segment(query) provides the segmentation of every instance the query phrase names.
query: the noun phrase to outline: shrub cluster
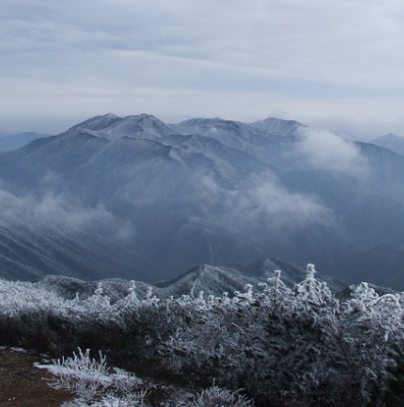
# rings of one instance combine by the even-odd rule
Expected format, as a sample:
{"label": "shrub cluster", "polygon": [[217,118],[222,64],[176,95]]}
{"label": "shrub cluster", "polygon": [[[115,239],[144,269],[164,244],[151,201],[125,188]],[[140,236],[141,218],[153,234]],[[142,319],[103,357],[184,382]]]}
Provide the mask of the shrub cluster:
{"label": "shrub cluster", "polygon": [[[134,282],[129,288],[127,296],[112,304],[99,285],[93,296],[83,300],[78,298],[67,300],[50,291],[25,283],[0,282],[0,343],[6,345],[31,347],[58,356],[69,354],[78,347],[102,350],[113,364],[159,380],[168,380],[191,387],[206,388],[214,384],[233,392],[243,389],[241,397],[252,398],[257,406],[402,406],[404,402],[403,374],[404,370],[404,330],[403,326],[404,294],[378,295],[366,282],[351,288],[350,295],[344,300],[336,299],[326,284],[316,280],[314,265],[308,265],[306,278],[292,289],[284,285],[279,271],[258,288],[247,286],[244,292],[237,292],[233,295],[207,296],[202,292],[195,298],[187,296],[162,300],[154,296],[151,290],[139,300]],[[202,397],[192,405],[203,405]]]}

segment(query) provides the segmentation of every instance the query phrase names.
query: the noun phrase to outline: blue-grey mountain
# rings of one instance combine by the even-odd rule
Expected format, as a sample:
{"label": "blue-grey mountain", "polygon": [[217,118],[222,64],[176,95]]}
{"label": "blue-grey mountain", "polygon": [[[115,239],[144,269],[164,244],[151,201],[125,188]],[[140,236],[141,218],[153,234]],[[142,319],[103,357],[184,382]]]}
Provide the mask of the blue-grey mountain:
{"label": "blue-grey mountain", "polygon": [[220,119],[193,119],[169,125],[146,113],[122,118],[110,114],[92,118],[56,136],[38,139],[20,148],[0,155],[1,205],[3,209],[0,224],[2,275],[24,278],[51,273],[59,273],[83,278],[128,277],[151,281],[172,278],[203,263],[215,266],[238,263],[246,264],[262,257],[276,256],[301,266],[311,261],[324,273],[356,281],[348,260],[375,246],[404,245],[404,157],[374,144],[350,142],[329,133],[311,129],[297,122],[270,118],[250,124]]}
{"label": "blue-grey mountain", "polygon": [[0,151],[10,151],[21,147],[37,139],[47,137],[48,135],[40,133],[34,132],[26,132],[10,135],[6,135],[2,136],[0,132]]}
{"label": "blue-grey mountain", "polygon": [[404,137],[394,134],[390,133],[383,136],[381,136],[373,140],[372,139],[372,144],[374,144],[388,149],[396,153],[404,156]]}

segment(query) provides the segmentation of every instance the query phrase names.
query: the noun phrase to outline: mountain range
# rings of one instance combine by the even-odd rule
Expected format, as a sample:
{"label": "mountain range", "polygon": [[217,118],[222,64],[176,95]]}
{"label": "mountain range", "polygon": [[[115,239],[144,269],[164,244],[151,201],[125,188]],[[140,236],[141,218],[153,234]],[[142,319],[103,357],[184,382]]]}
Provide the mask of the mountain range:
{"label": "mountain range", "polygon": [[[276,270],[282,269],[281,280],[287,287],[292,288],[305,279],[306,275],[305,271],[277,258],[262,258],[246,266],[238,265],[222,266],[200,265],[172,279],[150,284],[140,281],[135,282],[137,296],[144,299],[151,287],[152,293],[161,299],[178,298],[183,295],[188,295],[196,299],[202,291],[205,296],[212,295],[221,297],[225,292],[232,298],[237,292],[244,293],[247,285],[252,285],[254,290],[260,290],[260,284],[267,282],[268,278],[274,278]],[[101,282],[103,294],[108,296],[113,303],[125,297],[131,284],[126,280],[115,278],[104,279],[100,281],[85,281],[71,277],[51,275],[47,275],[34,282],[35,285],[57,293],[61,297],[72,300],[78,294],[81,300],[92,296]],[[322,282],[326,282],[329,288],[335,293],[342,295],[347,285],[335,278],[317,274],[315,278]]]}
{"label": "mountain range", "polygon": [[[91,118],[58,135],[37,139],[15,150],[0,153],[0,274],[8,278],[30,279],[46,274],[60,274],[87,279],[114,277],[138,279],[149,282],[173,278],[204,263],[214,266],[251,263],[262,257],[281,258],[300,267],[309,262],[315,263],[320,272],[352,282],[369,277],[380,286],[385,282],[404,289],[404,274],[400,272],[400,258],[392,248],[404,246],[404,157],[381,146],[369,143],[347,141],[329,132],[313,129],[298,122],[270,118],[249,124],[230,120],[197,118],[169,125],[153,116],[145,114],[124,117],[108,114]],[[388,260],[392,272],[364,259],[379,256]]]}
{"label": "mountain range", "polygon": [[10,151],[21,147],[36,139],[43,138],[49,136],[49,135],[41,133],[33,132],[26,132],[14,134],[10,135],[10,134],[0,132],[0,151]]}

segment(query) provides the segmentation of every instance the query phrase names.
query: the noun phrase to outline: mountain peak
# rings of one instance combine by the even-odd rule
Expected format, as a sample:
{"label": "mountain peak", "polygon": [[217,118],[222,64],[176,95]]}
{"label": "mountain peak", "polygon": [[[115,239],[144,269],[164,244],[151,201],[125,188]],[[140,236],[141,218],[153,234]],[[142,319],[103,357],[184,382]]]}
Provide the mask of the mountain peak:
{"label": "mountain peak", "polygon": [[250,125],[256,128],[260,128],[269,131],[274,134],[282,136],[292,134],[296,134],[299,129],[307,127],[306,125],[297,121],[293,120],[288,120],[271,117],[258,121],[251,123]]}
{"label": "mountain peak", "polygon": [[372,140],[372,144],[375,141],[387,139],[399,139],[404,140],[404,137],[393,133],[389,133]]}
{"label": "mountain peak", "polygon": [[177,134],[179,133],[152,115],[144,113],[137,115],[130,115],[122,118],[112,113],[106,113],[108,114],[93,117],[76,125],[71,128],[64,134],[69,135],[76,133],[83,133],[98,137],[109,139],[111,141],[117,140],[124,137],[160,138],[169,135]]}
{"label": "mountain peak", "polygon": [[266,118],[252,123],[250,124],[259,123],[283,123],[296,124],[300,125],[305,126],[304,124],[295,120],[278,118],[270,116]]}
{"label": "mountain peak", "polygon": [[110,112],[106,114],[102,117],[108,118],[112,118],[116,119],[114,118],[119,118],[118,116],[113,113]]}
{"label": "mountain peak", "polygon": [[88,119],[82,122],[81,122],[67,130],[66,134],[70,134],[78,131],[87,130],[94,131],[98,131],[102,130],[110,125],[114,122],[122,119],[111,113],[106,113],[108,114],[95,116]]}
{"label": "mountain peak", "polygon": [[213,118],[194,118],[183,121],[172,126],[183,134],[199,134],[207,136],[217,136],[219,132],[246,131],[249,126],[248,125],[238,121],[228,120],[217,117]]}
{"label": "mountain peak", "polygon": [[140,119],[146,119],[159,120],[153,115],[145,113],[142,113],[138,115],[131,115],[127,117],[136,117]]}
{"label": "mountain peak", "polygon": [[404,137],[391,133],[390,133],[383,136],[381,136],[371,141],[371,143],[377,146],[383,147],[392,151],[396,153],[404,156]]}

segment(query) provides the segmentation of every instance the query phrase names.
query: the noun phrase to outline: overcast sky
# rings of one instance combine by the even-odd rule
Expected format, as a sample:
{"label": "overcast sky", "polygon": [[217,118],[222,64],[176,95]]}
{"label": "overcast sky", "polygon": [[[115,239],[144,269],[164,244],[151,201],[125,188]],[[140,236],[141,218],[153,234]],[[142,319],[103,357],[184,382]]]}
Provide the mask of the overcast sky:
{"label": "overcast sky", "polygon": [[271,116],[294,119],[324,128],[350,131],[359,134],[380,135],[391,131],[404,136],[404,3],[399,0],[81,0],[1,0],[0,15],[0,131],[13,132],[28,130],[56,133],[91,116],[112,112],[121,116],[132,114],[151,113],[165,121],[172,122],[195,116],[228,118],[248,122]]}

